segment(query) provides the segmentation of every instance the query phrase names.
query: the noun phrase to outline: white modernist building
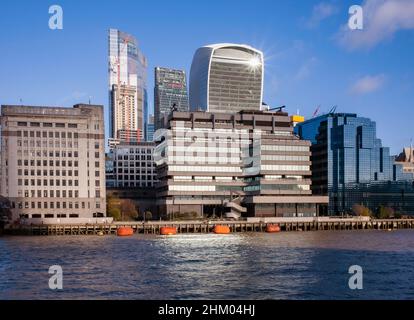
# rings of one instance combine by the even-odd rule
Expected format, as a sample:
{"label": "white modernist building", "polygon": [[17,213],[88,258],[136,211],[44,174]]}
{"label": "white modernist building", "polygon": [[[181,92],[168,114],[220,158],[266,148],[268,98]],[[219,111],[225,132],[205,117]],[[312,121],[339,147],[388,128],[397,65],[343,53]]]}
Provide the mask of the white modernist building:
{"label": "white modernist building", "polygon": [[199,48],[195,53],[191,67],[189,88],[190,96],[189,98],[191,111],[199,111],[232,113],[236,113],[242,110],[260,110],[262,105],[264,70],[264,60],[262,52],[252,47],[245,45],[227,43],[209,45]]}

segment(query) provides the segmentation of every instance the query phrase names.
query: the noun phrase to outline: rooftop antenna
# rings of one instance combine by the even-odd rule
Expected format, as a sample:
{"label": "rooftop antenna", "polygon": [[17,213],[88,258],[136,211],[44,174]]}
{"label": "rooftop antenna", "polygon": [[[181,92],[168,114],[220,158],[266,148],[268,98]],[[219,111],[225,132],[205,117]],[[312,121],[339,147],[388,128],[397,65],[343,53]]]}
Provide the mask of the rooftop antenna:
{"label": "rooftop antenna", "polygon": [[276,110],[276,112],[280,112],[285,108],[287,107],[284,105],[283,106],[272,108],[268,110],[271,111]]}
{"label": "rooftop antenna", "polygon": [[19,101],[21,105],[23,102],[22,98],[19,98]]}
{"label": "rooftop antenna", "polygon": [[337,109],[337,105],[334,105],[330,110],[328,113],[329,114],[331,114],[335,113],[336,109]]}
{"label": "rooftop antenna", "polygon": [[89,106],[91,103],[91,98],[93,97],[89,96]]}
{"label": "rooftop antenna", "polygon": [[410,153],[408,161],[411,162],[412,162],[413,151],[412,148],[412,138],[410,138]]}

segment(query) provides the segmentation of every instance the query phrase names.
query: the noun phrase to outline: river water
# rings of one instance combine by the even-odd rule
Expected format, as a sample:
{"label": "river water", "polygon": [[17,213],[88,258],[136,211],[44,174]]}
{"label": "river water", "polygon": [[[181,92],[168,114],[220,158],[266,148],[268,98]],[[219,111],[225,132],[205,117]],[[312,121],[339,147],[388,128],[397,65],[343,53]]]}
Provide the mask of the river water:
{"label": "river water", "polygon": [[[0,299],[414,299],[414,230],[388,231],[348,231],[284,232],[276,234],[256,233],[243,233],[227,235],[203,234],[189,234],[173,236],[140,235],[124,238],[113,236],[74,236],[0,237]],[[363,290],[351,290],[347,284],[351,275],[347,272],[351,265],[360,265],[363,271]],[[63,272],[63,290],[50,290],[48,268],[53,265],[61,265]]]}

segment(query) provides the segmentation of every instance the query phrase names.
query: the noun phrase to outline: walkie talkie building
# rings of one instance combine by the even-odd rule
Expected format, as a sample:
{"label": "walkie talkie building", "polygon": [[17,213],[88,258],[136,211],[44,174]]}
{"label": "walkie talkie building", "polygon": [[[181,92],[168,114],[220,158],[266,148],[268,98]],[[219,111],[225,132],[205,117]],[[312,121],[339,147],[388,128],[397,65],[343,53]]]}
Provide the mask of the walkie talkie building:
{"label": "walkie talkie building", "polygon": [[190,109],[193,111],[200,111],[232,113],[236,113],[242,110],[260,110],[262,101],[263,89],[264,66],[263,53],[256,49],[246,45],[232,44],[214,44],[202,47],[197,50],[194,56],[190,73],[190,83],[189,87],[190,97]]}

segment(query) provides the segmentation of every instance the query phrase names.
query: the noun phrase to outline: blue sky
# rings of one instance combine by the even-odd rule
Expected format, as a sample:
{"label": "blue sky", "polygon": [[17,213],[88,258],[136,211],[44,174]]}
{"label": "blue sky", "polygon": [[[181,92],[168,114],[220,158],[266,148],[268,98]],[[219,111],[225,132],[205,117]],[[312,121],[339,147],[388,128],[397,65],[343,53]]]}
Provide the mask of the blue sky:
{"label": "blue sky", "polygon": [[[414,110],[414,0],[294,1],[257,0],[159,1],[80,1],[74,0],[38,1],[3,1],[0,5],[0,104],[55,105],[69,106],[81,102],[87,102],[90,95],[93,103],[107,105],[107,31],[111,26],[132,34],[138,39],[140,48],[149,60],[148,85],[150,108],[153,108],[153,70],[155,66],[181,68],[189,72],[193,54],[198,47],[207,44],[221,42],[245,43],[261,49],[265,54],[265,78],[264,101],[273,106],[286,105],[290,114],[300,110],[300,114],[310,117],[319,104],[322,113],[337,105],[338,112],[354,112],[377,121],[377,134],[395,154],[414,137],[412,128]],[[364,29],[353,31],[345,28],[349,17],[348,8],[355,3],[364,8]],[[63,8],[63,30],[48,29],[49,5],[58,4]]]}

